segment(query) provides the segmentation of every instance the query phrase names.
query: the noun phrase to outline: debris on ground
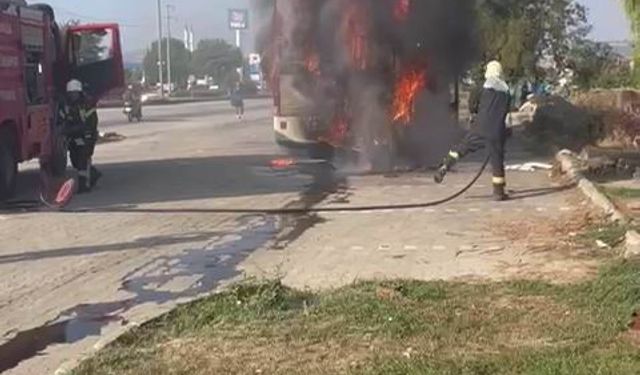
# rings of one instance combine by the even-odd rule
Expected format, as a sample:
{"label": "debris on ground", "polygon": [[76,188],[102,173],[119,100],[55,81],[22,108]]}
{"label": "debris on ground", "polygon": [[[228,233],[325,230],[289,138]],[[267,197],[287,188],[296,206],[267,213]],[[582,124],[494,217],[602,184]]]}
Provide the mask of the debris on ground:
{"label": "debris on ground", "polygon": [[531,122],[527,128],[527,134],[538,148],[542,147],[554,151],[558,149],[567,148],[574,150],[578,150],[600,137],[599,124],[596,117],[583,108],[575,105],[563,98],[558,96],[534,98],[532,102],[536,109]]}
{"label": "debris on ground", "polygon": [[505,169],[508,171],[533,172],[541,170],[552,170],[554,165],[546,163],[529,162],[521,164],[515,164],[506,166]]}
{"label": "debris on ground", "polygon": [[118,142],[122,141],[126,139],[126,137],[118,133],[114,132],[109,132],[105,133],[100,133],[98,138],[98,142],[96,143],[100,144]]}

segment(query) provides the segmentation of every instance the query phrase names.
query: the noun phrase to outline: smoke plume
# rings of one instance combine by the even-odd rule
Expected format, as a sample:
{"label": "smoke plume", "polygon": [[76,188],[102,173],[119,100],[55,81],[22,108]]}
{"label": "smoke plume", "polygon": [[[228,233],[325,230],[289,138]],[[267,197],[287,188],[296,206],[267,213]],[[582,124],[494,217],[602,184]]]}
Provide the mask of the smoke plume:
{"label": "smoke plume", "polygon": [[261,22],[258,45],[263,56],[264,66],[281,107],[318,118],[324,129],[315,136],[322,141],[338,146],[357,150],[372,167],[386,169],[405,161],[417,166],[433,162],[454,138],[457,125],[451,113],[451,86],[465,72],[476,55],[474,1],[458,0],[253,0]]}

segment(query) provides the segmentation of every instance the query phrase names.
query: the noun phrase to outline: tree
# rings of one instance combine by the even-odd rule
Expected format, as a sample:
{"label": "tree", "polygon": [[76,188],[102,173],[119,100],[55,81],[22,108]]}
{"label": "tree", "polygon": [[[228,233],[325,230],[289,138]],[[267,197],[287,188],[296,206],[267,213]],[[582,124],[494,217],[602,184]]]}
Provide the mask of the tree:
{"label": "tree", "polygon": [[226,88],[230,88],[233,84],[239,80],[237,69],[241,67],[243,63],[242,52],[222,39],[206,39],[199,42],[191,63],[193,73],[199,76],[211,76],[218,84],[222,85]]}
{"label": "tree", "polygon": [[[171,55],[172,83],[186,83],[190,72],[191,53],[185,47],[183,41],[171,38]],[[143,65],[146,78],[150,84],[157,84],[159,80],[158,67],[157,58],[158,60],[158,41],[152,43],[143,60]],[[167,79],[166,50],[167,39],[165,38],[162,43],[162,54],[164,79]]]}
{"label": "tree", "polygon": [[634,59],[635,67],[639,67],[640,61],[640,0],[624,0],[625,10],[629,19],[631,23],[634,41],[635,41],[635,46]]}
{"label": "tree", "polygon": [[569,57],[570,65],[575,73],[574,83],[583,89],[621,87],[627,86],[631,84],[631,73],[628,66],[623,58],[615,54],[611,46],[605,43],[602,43],[586,40],[575,46],[570,52]]}
{"label": "tree", "polygon": [[478,15],[484,54],[484,60],[499,59],[511,77],[517,78],[527,75],[534,75],[541,63],[554,64],[558,69],[567,66],[566,55],[571,48],[585,38],[590,30],[587,20],[585,7],[572,0],[483,0],[478,3]]}

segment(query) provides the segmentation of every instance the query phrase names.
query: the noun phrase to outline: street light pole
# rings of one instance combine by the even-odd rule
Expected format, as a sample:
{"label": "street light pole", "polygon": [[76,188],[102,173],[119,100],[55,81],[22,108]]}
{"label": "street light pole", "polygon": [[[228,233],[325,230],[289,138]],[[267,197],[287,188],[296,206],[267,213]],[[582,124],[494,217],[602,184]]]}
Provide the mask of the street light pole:
{"label": "street light pole", "polygon": [[163,67],[162,44],[163,33],[162,28],[162,0],[157,0],[158,25],[158,66],[159,76],[160,90],[160,94],[164,99],[164,80]]}
{"label": "street light pole", "polygon": [[170,97],[172,90],[172,68],[171,47],[171,40],[172,36],[171,33],[171,10],[173,9],[173,5],[167,4],[167,49],[167,69],[168,93]]}

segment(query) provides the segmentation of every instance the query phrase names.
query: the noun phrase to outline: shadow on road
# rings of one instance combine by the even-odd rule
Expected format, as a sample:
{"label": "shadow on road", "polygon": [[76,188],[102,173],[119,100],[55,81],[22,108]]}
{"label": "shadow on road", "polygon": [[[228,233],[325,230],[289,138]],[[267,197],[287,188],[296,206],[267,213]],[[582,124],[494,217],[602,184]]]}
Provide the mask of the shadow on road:
{"label": "shadow on road", "polygon": [[[121,207],[130,208],[145,204],[157,203],[182,202],[196,200],[298,192],[302,191],[313,179],[308,172],[295,170],[284,173],[270,169],[272,159],[282,157],[281,155],[246,155],[142,161],[98,165],[104,176],[95,190],[89,194],[76,196],[69,208],[74,209],[111,208]],[[38,173],[34,171],[28,171],[20,174],[19,183],[20,199],[37,199]]]}

